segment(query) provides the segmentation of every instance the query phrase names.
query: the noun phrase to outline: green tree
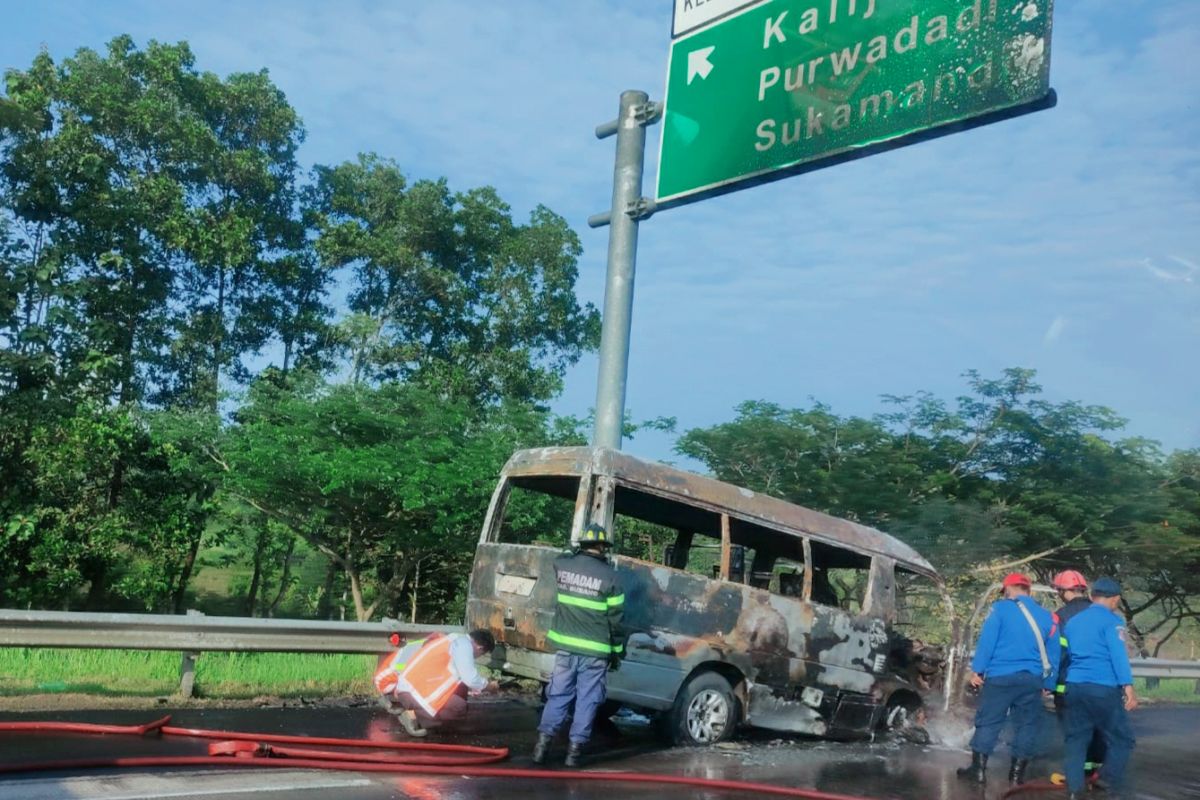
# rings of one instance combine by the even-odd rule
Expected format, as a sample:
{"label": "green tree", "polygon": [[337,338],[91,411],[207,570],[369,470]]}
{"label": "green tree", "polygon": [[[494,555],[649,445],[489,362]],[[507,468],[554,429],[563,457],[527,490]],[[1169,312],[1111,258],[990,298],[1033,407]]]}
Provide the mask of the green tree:
{"label": "green tree", "polygon": [[136,461],[131,464],[123,502],[131,521],[129,535],[136,551],[118,588],[123,596],[138,599],[146,608],[182,613],[186,610],[188,585],[196,570],[198,557],[209,523],[219,506],[224,473],[211,458],[211,445],[220,435],[220,418],[207,410],[150,411],[139,415],[151,447]]}
{"label": "green tree", "polygon": [[1137,536],[1123,551],[1110,554],[1110,572],[1123,578],[1127,587],[1135,590],[1122,597],[1127,616],[1140,620],[1135,631],[1142,649],[1147,655],[1159,656],[1163,647],[1188,624],[1200,619],[1197,599],[1200,595],[1200,450],[1193,449],[1172,453],[1161,472],[1161,490],[1166,499],[1166,508],[1160,519],[1139,528]]}
{"label": "green tree", "polygon": [[353,269],[355,278],[348,305],[358,315],[347,333],[357,375],[368,378],[413,380],[486,403],[506,398],[543,401],[558,393],[565,369],[598,343],[599,313],[589,305],[580,308],[574,292],[581,244],[563,219],[540,205],[524,225],[514,223],[509,208],[490,187],[453,194],[444,181],[418,181],[410,185],[395,162],[365,154],[356,161],[315,169],[312,206],[319,215],[317,250],[326,266]]}
{"label": "green tree", "polygon": [[328,303],[328,290],[334,274],[319,264],[309,243],[305,242],[304,247],[274,262],[271,268],[271,292],[263,299],[265,315],[272,321],[271,327],[282,349],[277,367],[285,374],[294,369],[319,372],[330,371],[335,365],[334,355],[338,344],[337,330],[330,322],[332,311]]}
{"label": "green tree", "polygon": [[56,239],[63,218],[62,205],[52,166],[54,150],[50,104],[59,79],[51,59],[42,53],[26,73],[7,72],[0,116],[0,511],[5,518],[22,520],[16,527],[21,528],[37,513],[29,500],[37,491],[25,459],[33,434],[72,412],[69,398],[88,386],[89,369],[105,366],[102,357],[78,345],[70,282],[66,273],[64,249]]}
{"label": "green tree", "polygon": [[110,567],[120,559],[127,520],[111,496],[111,463],[142,445],[140,432],[129,414],[119,410],[82,406],[76,414],[64,420],[52,419],[34,427],[20,468],[25,471],[36,500],[10,512],[0,548],[0,562],[9,568],[7,603],[70,606],[89,582],[87,607],[99,607],[108,589],[107,580]]}
{"label": "green tree", "polygon": [[160,361],[170,328],[169,296],[173,280],[173,239],[184,220],[184,203],[193,165],[179,153],[193,151],[204,126],[177,102],[192,59],[186,47],[153,44],[144,52],[136,51],[128,37],[117,37],[104,57],[86,48],[56,67],[46,53],[39,55],[30,71],[7,73],[8,99],[19,106],[27,119],[41,122],[10,129],[3,175],[6,194],[17,218],[41,225],[61,258],[60,286],[52,307],[62,304],[69,311],[72,330],[56,354],[68,366],[90,361],[99,367],[91,377],[95,396],[127,405],[143,397],[148,376]]}
{"label": "green tree", "polygon": [[[79,499],[101,519],[121,520],[123,556],[119,562],[96,554],[113,552],[98,538],[93,553],[77,529],[66,541],[90,554],[82,563],[91,603],[110,591],[151,607],[181,608],[217,485],[211,459],[199,457],[195,435],[216,436],[215,414],[224,375],[237,382],[249,376],[243,359],[274,338],[282,344],[285,370],[293,360],[324,365],[327,271],[319,269],[304,231],[296,183],[295,150],[304,135],[298,117],[264,72],[219,77],[198,71],[187,43],[135,45],[128,36],[119,36],[101,54],[86,48],[57,64],[43,51],[28,69],[8,71],[0,111],[0,420],[4,486],[0,491],[0,512],[24,531],[36,519],[34,539],[66,531],[49,473],[35,469],[90,431],[109,461],[88,464],[109,471],[105,510]],[[212,419],[184,432],[181,420],[138,413],[149,402],[205,409]],[[136,435],[107,450],[96,416],[105,408],[132,422]]]}
{"label": "green tree", "polygon": [[288,527],[341,568],[349,584],[358,619],[367,620],[380,609],[396,614],[408,580],[412,579],[419,564],[471,550],[498,471],[514,446],[545,434],[540,415],[507,406],[484,418],[463,402],[440,397],[412,384],[329,386],[308,376],[297,375],[293,381],[258,381],[223,451],[213,456],[226,468],[229,485],[247,502]]}
{"label": "green tree", "polygon": [[205,138],[199,152],[198,170],[188,198],[187,223],[179,228],[178,242],[187,259],[178,283],[180,314],[172,340],[174,397],[216,410],[223,372],[242,382],[249,374],[242,358],[263,348],[284,319],[291,323],[284,335],[284,346],[295,345],[296,324],[304,320],[304,302],[312,298],[289,291],[288,281],[297,280],[307,288],[311,261],[300,257],[306,247],[298,206],[296,150],[305,135],[298,115],[264,70],[257,73],[240,73],[223,80],[210,73],[198,74],[188,88],[194,111],[204,122]]}
{"label": "green tree", "polygon": [[1126,422],[1110,409],[1070,401],[1054,403],[1043,398],[1032,370],[1010,369],[994,380],[972,371],[965,374],[970,391],[948,404],[927,393],[904,397],[886,396],[891,410],[872,419],[840,418],[823,406],[788,411],[769,403],[743,403],[734,422],[686,432],[677,445],[680,453],[702,460],[717,477],[838,515],[878,526],[916,545],[947,577],[969,615],[976,596],[1003,570],[1021,566],[1048,580],[1055,571],[1068,566],[1092,573],[1126,576],[1131,589],[1127,611],[1136,626],[1144,613],[1150,626],[1188,618],[1191,606],[1183,600],[1197,588],[1181,571],[1195,566],[1194,456],[1176,454],[1166,461],[1155,442],[1118,437]]}
{"label": "green tree", "polygon": [[[258,351],[275,335],[287,346],[308,348],[306,323],[317,324],[325,309],[317,295],[323,288],[308,247],[299,204],[295,152],[304,135],[299,118],[265,71],[220,77],[197,70],[188,45],[152,42],[140,51],[127,35],[111,40],[104,55],[85,48],[57,65],[43,52],[29,70],[7,73],[0,192],[12,218],[22,222],[25,269],[1,286],[23,311],[18,320],[27,331],[17,339],[34,344],[54,341],[59,372],[79,366],[88,368],[95,396],[127,404],[150,400],[160,403],[181,402],[215,409],[224,372],[237,381],[248,377],[243,357]],[[36,326],[65,322],[69,334],[50,337]],[[80,375],[64,375],[64,383],[81,384]]]}
{"label": "green tree", "polygon": [[705,429],[692,429],[682,434],[675,449],[683,455],[702,461],[717,478],[837,515],[878,525],[911,512],[915,498],[924,490],[924,477],[912,454],[912,444],[895,435],[879,420],[838,416],[821,403],[807,409],[787,409],[767,402],[747,402],[739,406],[735,420]]}
{"label": "green tree", "polygon": [[250,565],[250,573],[246,578],[235,581],[230,588],[241,597],[241,611],[247,616],[270,617],[274,615],[295,583],[293,572],[294,561],[303,561],[303,556],[295,558],[298,539],[291,529],[241,501],[230,497],[217,521],[221,528],[216,535],[210,528],[210,537],[219,539],[229,551],[217,561],[221,566]]}
{"label": "green tree", "polygon": [[[161,421],[125,409],[81,404],[72,415],[45,420],[35,427],[20,467],[28,477],[30,491],[22,497],[11,497],[4,534],[0,541],[0,562],[8,571],[5,602],[64,607],[80,604],[99,611],[116,603],[131,603],[146,610],[182,612],[187,585],[216,488],[211,478],[219,474],[210,461],[201,462],[183,452],[184,439],[164,432]],[[124,463],[121,486],[112,484],[112,463]]]}

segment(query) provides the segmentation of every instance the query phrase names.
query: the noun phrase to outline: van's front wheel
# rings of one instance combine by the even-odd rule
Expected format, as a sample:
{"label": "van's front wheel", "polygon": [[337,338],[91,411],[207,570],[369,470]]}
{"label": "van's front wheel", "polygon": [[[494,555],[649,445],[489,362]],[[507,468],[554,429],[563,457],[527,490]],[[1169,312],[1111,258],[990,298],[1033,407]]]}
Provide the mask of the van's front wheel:
{"label": "van's front wheel", "polygon": [[674,705],[667,718],[667,733],[674,743],[692,746],[711,745],[725,740],[731,737],[737,725],[739,707],[737,699],[728,681],[717,672],[705,672],[695,676],[681,689]]}
{"label": "van's front wheel", "polygon": [[918,744],[930,744],[931,738],[925,727],[927,719],[922,701],[915,695],[902,692],[890,698],[883,721],[883,729],[891,734]]}

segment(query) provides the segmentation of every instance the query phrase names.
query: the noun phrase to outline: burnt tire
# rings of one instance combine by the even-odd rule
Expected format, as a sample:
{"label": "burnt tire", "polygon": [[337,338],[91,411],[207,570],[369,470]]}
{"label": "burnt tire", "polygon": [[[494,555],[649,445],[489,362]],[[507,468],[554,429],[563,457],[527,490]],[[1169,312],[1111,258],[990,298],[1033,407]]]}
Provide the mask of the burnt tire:
{"label": "burnt tire", "polygon": [[740,705],[728,680],[718,673],[709,671],[696,674],[680,689],[672,709],[664,715],[662,722],[662,732],[674,744],[688,746],[708,746],[727,740],[733,735],[740,717]]}
{"label": "burnt tire", "polygon": [[929,744],[931,740],[928,732],[924,727],[924,706],[920,699],[909,695],[902,695],[893,698],[889,703],[882,722],[883,729],[890,735],[918,744]]}

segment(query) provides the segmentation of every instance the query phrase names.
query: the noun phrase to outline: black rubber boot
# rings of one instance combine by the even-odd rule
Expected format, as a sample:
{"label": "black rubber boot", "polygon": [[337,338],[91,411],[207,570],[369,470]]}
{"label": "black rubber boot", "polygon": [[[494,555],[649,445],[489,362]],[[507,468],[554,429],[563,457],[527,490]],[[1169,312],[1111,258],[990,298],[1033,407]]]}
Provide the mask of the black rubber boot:
{"label": "black rubber boot", "polygon": [[986,770],[989,756],[978,752],[973,752],[970,766],[960,768],[956,770],[957,774],[960,779],[968,780],[975,783],[982,784],[986,783]]}
{"label": "black rubber boot", "polygon": [[582,761],[583,755],[583,746],[576,743],[570,743],[567,752],[565,760],[565,766],[574,768],[579,767]]}
{"label": "black rubber boot", "polygon": [[1026,773],[1029,763],[1029,759],[1023,759],[1013,758],[1011,764],[1008,778],[1009,784],[1014,786],[1024,784],[1026,780]]}
{"label": "black rubber boot", "polygon": [[552,737],[543,733],[539,733],[538,739],[532,754],[532,759],[535,764],[544,764],[549,752],[552,742]]}

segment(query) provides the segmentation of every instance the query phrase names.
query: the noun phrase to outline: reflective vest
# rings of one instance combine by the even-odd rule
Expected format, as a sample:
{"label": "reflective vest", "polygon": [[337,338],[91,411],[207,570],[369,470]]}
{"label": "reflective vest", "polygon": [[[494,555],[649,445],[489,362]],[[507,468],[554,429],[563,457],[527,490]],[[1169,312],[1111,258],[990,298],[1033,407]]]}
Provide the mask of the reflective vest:
{"label": "reflective vest", "polygon": [[456,636],[444,636],[436,635],[430,637],[420,649],[408,662],[397,678],[394,691],[407,693],[431,716],[435,716],[455,694],[461,681],[452,661],[450,647]]}
{"label": "reflective vest", "polygon": [[380,663],[374,677],[374,684],[380,693],[387,694],[392,692],[400,675],[406,667],[408,662],[424,644],[426,640],[422,639],[407,643],[404,647],[400,648],[390,657],[385,657]]}

